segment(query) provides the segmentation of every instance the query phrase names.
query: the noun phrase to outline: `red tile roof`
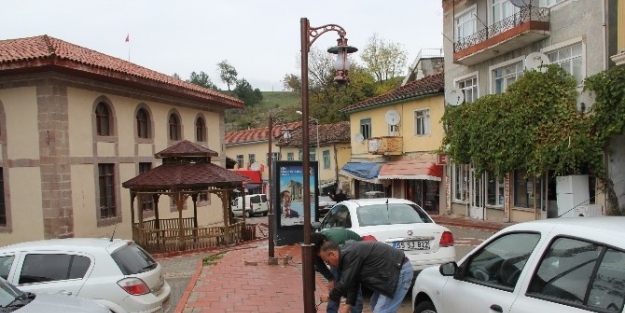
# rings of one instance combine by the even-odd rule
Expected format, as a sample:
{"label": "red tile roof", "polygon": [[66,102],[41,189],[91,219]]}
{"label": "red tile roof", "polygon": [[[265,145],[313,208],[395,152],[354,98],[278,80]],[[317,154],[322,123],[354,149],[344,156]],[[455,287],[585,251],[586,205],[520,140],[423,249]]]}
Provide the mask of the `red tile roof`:
{"label": "red tile roof", "polygon": [[[318,132],[319,134],[319,140],[320,144],[327,143],[350,142],[350,121],[342,121],[342,122],[330,124],[320,124]],[[287,146],[302,146],[302,129],[300,128],[291,133],[291,137],[287,139],[281,138],[277,144]],[[316,145],[317,137],[316,123],[311,123],[309,130],[309,141],[311,145]]]}
{"label": "red tile roof", "polygon": [[122,186],[126,188],[140,190],[159,190],[166,189],[170,190],[177,189],[206,189],[211,186],[216,187],[222,187],[227,186],[232,187],[240,185],[244,181],[250,181],[250,179],[235,172],[211,163],[172,163],[168,164],[163,164],[147,172],[141,174],[123,183]]}
{"label": "red tile roof", "polygon": [[392,90],[384,94],[374,97],[365,100],[348,106],[340,110],[342,112],[347,112],[358,111],[374,106],[392,103],[397,101],[406,100],[417,97],[442,93],[444,92],[444,75],[442,71],[425,77],[415,81],[410,82],[405,85]]}
{"label": "red tile roof", "polygon": [[[225,135],[224,144],[229,145],[247,143],[260,142],[268,140],[268,126],[263,128],[255,128],[246,130],[227,132]],[[273,125],[272,130],[273,138],[277,138],[282,136],[282,130],[284,126],[291,132],[297,128],[301,127],[301,122],[292,122],[292,123]]]}
{"label": "red tile roof", "polygon": [[223,94],[218,91],[195,85],[123,60],[46,35],[33,37],[4,40],[0,40],[0,72],[13,71],[27,71],[39,68],[55,68],[61,70],[72,71],[73,73],[108,79],[113,79],[121,83],[134,86],[156,87],[165,92],[181,94],[204,100],[215,101],[227,108],[244,108],[243,102],[233,97]]}
{"label": "red tile roof", "polygon": [[208,157],[213,157],[218,156],[218,153],[214,151],[195,143],[193,143],[187,140],[184,140],[155,154],[155,158],[175,157],[179,156]]}

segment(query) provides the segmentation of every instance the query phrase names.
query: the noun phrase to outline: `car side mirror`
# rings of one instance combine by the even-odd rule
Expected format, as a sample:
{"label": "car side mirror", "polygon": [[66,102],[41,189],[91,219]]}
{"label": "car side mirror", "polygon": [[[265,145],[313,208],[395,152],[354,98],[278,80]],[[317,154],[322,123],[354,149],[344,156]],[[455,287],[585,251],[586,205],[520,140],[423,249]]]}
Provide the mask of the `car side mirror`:
{"label": "car side mirror", "polygon": [[317,221],[313,222],[312,221],[311,226],[312,228],[317,230],[321,228],[321,223]]}
{"label": "car side mirror", "polygon": [[458,266],[456,262],[450,262],[440,265],[439,270],[440,274],[444,276],[453,276],[456,272],[458,268]]}

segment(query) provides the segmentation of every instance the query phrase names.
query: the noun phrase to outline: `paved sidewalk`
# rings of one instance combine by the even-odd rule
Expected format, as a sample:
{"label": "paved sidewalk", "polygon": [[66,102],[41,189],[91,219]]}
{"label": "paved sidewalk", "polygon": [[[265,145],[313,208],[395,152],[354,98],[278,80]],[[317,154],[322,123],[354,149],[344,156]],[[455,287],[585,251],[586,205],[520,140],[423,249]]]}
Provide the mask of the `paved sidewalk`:
{"label": "paved sidewalk", "polygon": [[[221,258],[213,261],[213,265],[203,266],[202,261],[198,262],[197,269],[180,301],[174,311],[176,313],[223,312],[242,313],[258,313],[303,312],[303,301],[301,261],[301,245],[295,245],[275,247],[275,255],[279,260],[279,265],[268,265],[268,244],[266,240],[261,240],[215,252],[212,255],[223,253]],[[481,221],[455,217],[441,216],[432,216],[437,223],[464,227],[495,231],[512,224]],[[320,295],[328,293],[325,279],[318,275],[316,279],[315,300],[318,304]],[[325,312],[325,304],[321,304],[316,312]],[[369,307],[366,303],[364,312],[371,312]]]}
{"label": "paved sidewalk", "polygon": [[[275,248],[275,255],[279,260],[279,265],[268,265],[268,243],[264,241],[235,247],[229,250],[225,250],[222,258],[214,261],[215,265],[203,266],[199,261],[197,270],[174,312],[178,313],[199,312],[229,312],[254,313],[303,312],[303,300],[301,262],[301,245],[284,246]],[[327,293],[327,289],[320,277],[317,277],[315,300],[319,304],[319,297],[322,293]],[[319,312],[325,312],[325,303],[319,307]]]}

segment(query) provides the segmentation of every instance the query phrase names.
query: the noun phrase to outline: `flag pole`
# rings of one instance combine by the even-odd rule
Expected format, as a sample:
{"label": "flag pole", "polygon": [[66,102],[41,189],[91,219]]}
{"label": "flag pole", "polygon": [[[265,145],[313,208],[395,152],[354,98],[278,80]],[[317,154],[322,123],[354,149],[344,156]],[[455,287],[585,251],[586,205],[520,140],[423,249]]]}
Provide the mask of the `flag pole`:
{"label": "flag pole", "polygon": [[126,38],[125,41],[128,45],[128,60],[130,63],[130,42],[129,33],[128,33]]}

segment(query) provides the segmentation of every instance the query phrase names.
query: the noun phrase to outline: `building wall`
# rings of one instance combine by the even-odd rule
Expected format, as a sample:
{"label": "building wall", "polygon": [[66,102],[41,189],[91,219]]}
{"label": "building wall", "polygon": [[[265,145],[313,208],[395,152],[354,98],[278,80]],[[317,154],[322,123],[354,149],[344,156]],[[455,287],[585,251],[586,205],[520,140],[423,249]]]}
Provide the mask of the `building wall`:
{"label": "building wall", "polygon": [[[139,162],[151,162],[155,168],[162,162],[153,158],[155,153],[175,143],[168,140],[168,114],[175,110],[181,117],[183,139],[195,142],[195,121],[197,116],[203,116],[206,122],[208,142],[200,143],[220,153],[213,163],[220,164],[226,160],[221,141],[224,136],[223,112],[202,104],[179,101],[148,92],[140,95],[124,87],[69,77],[45,75],[0,78],[0,114],[3,124],[0,128],[2,166],[4,175],[5,201],[8,218],[8,225],[0,228],[0,245],[27,240],[62,237],[95,237],[110,236],[115,230],[115,237],[132,239],[129,190],[122,188],[121,183],[139,174]],[[98,220],[99,194],[98,163],[115,164],[115,193],[118,212],[117,217],[109,220]],[[206,225],[223,221],[221,200],[216,195],[209,195],[209,201],[199,203],[198,210],[199,225]],[[103,137],[95,135],[95,105],[101,101],[109,104],[113,118],[112,136]],[[136,139],[136,110],[140,104],[148,110],[152,118],[153,139]],[[159,218],[179,217],[168,196],[161,196],[159,203]],[[183,217],[192,217],[193,205],[189,197],[183,212]],[[154,212],[146,212],[145,219],[153,218]],[[135,199],[135,218],[139,215]]]}
{"label": "building wall", "polygon": [[625,0],[618,0],[618,11],[617,34],[618,38],[617,41],[617,52],[623,51],[625,48]]}
{"label": "building wall", "polygon": [[[445,66],[445,90],[457,87],[457,81],[474,76],[478,78],[478,97],[493,93],[492,72],[495,68],[523,60],[530,52],[540,52],[547,53],[577,43],[582,42],[582,69],[584,77],[589,77],[606,69],[609,49],[608,40],[611,35],[606,33],[604,25],[606,16],[603,1],[582,1],[566,0],[551,7],[550,14],[550,31],[549,36],[542,40],[512,51],[498,55],[492,51],[483,53],[490,53],[491,58],[481,63],[471,66],[467,66],[454,62],[453,43],[455,39],[455,16],[475,6],[477,10],[477,31],[484,28],[483,22],[488,25],[492,24],[490,13],[490,0],[467,0],[445,6],[443,29],[445,37],[449,39],[444,41]],[[485,219],[500,220],[518,222],[540,218],[533,209],[515,208],[513,198],[514,190],[512,180],[506,182],[506,209],[486,210]],[[455,203],[451,200],[451,214],[467,215],[467,203]],[[448,166],[446,171],[447,179],[453,184],[451,172],[452,167]],[[619,33],[619,45],[624,41]],[[520,37],[510,40],[524,40]],[[533,0],[535,6],[539,1]]]}
{"label": "building wall", "polygon": [[[606,68],[606,44],[603,23],[603,7],[600,1],[579,1],[567,0],[552,7],[550,12],[550,35],[545,39],[502,55],[494,55],[491,59],[473,66],[466,66],[454,63],[453,58],[453,43],[448,40],[444,40],[445,68],[445,90],[455,87],[458,79],[477,73],[479,86],[479,96],[483,96],[491,93],[491,67],[499,65],[511,60],[523,60],[530,52],[541,51],[546,52],[561,45],[565,46],[581,41],[583,45],[583,67],[587,77],[602,71]],[[454,38],[454,13],[459,13],[477,3],[477,14],[481,21],[487,21],[487,0],[480,0],[476,1],[463,1],[456,5],[454,10],[445,11],[443,27],[444,33],[447,38]],[[478,20],[477,24],[478,30],[484,28]],[[519,37],[512,40],[520,40]]]}

